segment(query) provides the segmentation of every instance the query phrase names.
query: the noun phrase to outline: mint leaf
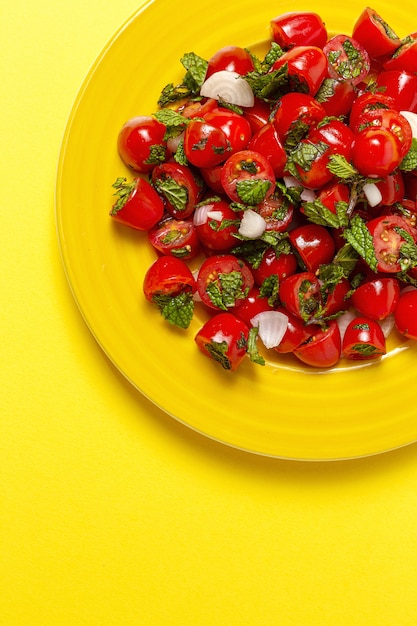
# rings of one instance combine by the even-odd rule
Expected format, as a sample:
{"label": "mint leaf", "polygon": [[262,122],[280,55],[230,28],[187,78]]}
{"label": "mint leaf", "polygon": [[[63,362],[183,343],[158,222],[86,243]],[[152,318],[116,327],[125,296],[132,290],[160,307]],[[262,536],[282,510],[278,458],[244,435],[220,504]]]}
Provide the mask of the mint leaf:
{"label": "mint leaf", "polygon": [[249,179],[238,181],[236,185],[236,190],[239,197],[243,203],[250,205],[255,205],[259,204],[264,200],[269,189],[272,183],[268,180],[253,178]]}
{"label": "mint leaf", "polygon": [[327,167],[332,174],[338,178],[344,181],[349,181],[356,180],[360,175],[357,169],[351,164],[347,160],[343,155],[338,154],[334,154],[329,157],[329,162]]}
{"label": "mint leaf", "polygon": [[230,360],[227,355],[228,345],[226,341],[218,342],[212,340],[212,341],[205,343],[204,347],[212,359],[220,364],[224,369],[229,370],[231,369],[231,364]]}
{"label": "mint leaf", "polygon": [[193,52],[185,53],[180,60],[181,63],[187,71],[187,72],[183,80],[184,85],[188,87],[192,93],[199,94],[202,85],[204,81],[208,65],[207,61]]}
{"label": "mint leaf", "polygon": [[279,301],[278,297],[279,295],[279,278],[277,274],[271,274],[261,284],[259,293],[261,297],[267,297],[269,305],[273,307],[277,305]]}
{"label": "mint leaf", "polygon": [[216,280],[209,282],[206,288],[206,291],[212,303],[218,308],[226,311],[231,307],[235,306],[236,300],[245,298],[248,292],[248,289],[243,290],[243,278],[241,272],[237,271],[233,271],[228,273],[219,273]]}
{"label": "mint leaf", "polygon": [[349,227],[344,230],[344,236],[354,249],[366,262],[373,271],[376,271],[378,263],[373,244],[373,239],[364,221],[360,216],[356,214],[351,219]]}
{"label": "mint leaf", "polygon": [[110,211],[110,215],[114,215],[118,213],[124,206],[129,199],[132,193],[136,187],[136,182],[134,179],[132,182],[128,183],[126,178],[122,177],[118,177],[112,186],[116,191],[114,194],[117,198]]}
{"label": "mint leaf", "polygon": [[176,111],[172,109],[168,108],[166,109],[162,109],[156,112],[154,116],[158,121],[166,126],[165,138],[166,140],[172,137],[174,137],[180,134],[184,131],[190,120],[186,118]]}
{"label": "mint leaf", "polygon": [[411,147],[404,157],[400,164],[399,169],[405,172],[410,172],[417,169],[417,139],[413,138]]}
{"label": "mint leaf", "polygon": [[194,313],[194,300],[191,292],[187,291],[188,292],[182,292],[174,296],[168,295],[155,295],[153,301],[158,307],[163,317],[169,322],[174,325],[184,329],[188,328]]}
{"label": "mint leaf", "polygon": [[258,350],[257,344],[258,328],[252,327],[249,331],[248,337],[247,348],[247,353],[251,361],[257,364],[264,366],[265,364],[265,360],[260,354]]}
{"label": "mint leaf", "polygon": [[178,183],[172,178],[168,176],[165,176],[160,178],[156,178],[153,183],[158,192],[163,195],[170,204],[178,211],[185,210],[188,202],[188,192],[185,186]]}

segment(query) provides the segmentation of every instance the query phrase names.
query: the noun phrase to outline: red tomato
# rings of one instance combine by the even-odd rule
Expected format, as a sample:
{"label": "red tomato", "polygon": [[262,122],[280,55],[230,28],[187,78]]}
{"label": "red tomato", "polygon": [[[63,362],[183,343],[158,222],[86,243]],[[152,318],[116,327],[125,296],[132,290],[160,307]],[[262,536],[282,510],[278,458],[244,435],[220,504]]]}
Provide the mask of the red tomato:
{"label": "red tomato", "polygon": [[180,220],[168,215],[148,231],[148,237],[151,244],[160,254],[171,255],[184,259],[190,259],[195,257],[199,251],[200,245],[196,229],[192,220]]}
{"label": "red tomato", "polygon": [[238,46],[230,45],[219,49],[208,61],[208,65],[205,78],[207,79],[209,76],[218,71],[224,70],[233,71],[243,76],[254,69],[254,66],[252,58],[248,51]]}
{"label": "red tomato", "polygon": [[325,368],[332,367],[337,364],[341,356],[341,337],[338,325],[333,320],[327,328],[323,329],[319,328],[316,333],[307,339],[307,341],[298,346],[293,352],[296,357],[305,364],[316,367]]}
{"label": "red tomato", "polygon": [[362,315],[375,320],[382,320],[394,312],[400,295],[400,285],[398,279],[391,277],[382,277],[367,281],[359,286],[354,292],[351,298],[351,302],[355,309]]}
{"label": "red tomato", "polygon": [[311,12],[303,12],[287,12],[271,20],[270,24],[273,40],[285,49],[297,45],[310,45],[322,48],[325,44],[327,40],[327,32],[326,27],[322,19],[317,13]]}
{"label": "red tomato", "polygon": [[117,142],[119,155],[123,161],[129,168],[142,173],[148,173],[157,165],[165,160],[167,143],[165,139],[166,126],[151,116],[137,116],[127,121],[122,127],[119,133]]}
{"label": "red tomato", "polygon": [[250,205],[254,205],[258,204],[268,197],[273,194],[275,186],[275,176],[272,167],[266,158],[257,152],[249,150],[244,150],[231,155],[223,166],[221,177],[222,186],[230,199],[236,202],[242,202]]}
{"label": "red tomato", "polygon": [[165,199],[166,210],[172,215],[181,219],[189,217],[194,211],[195,205],[199,202],[203,189],[202,184],[190,168],[175,162],[168,162],[155,167],[151,176],[152,183],[157,190]]}
{"label": "red tomato", "polygon": [[352,154],[352,160],[353,164],[363,176],[372,177],[384,177],[390,174],[398,167],[402,160],[402,146],[396,135],[389,130],[381,128],[367,128],[356,135],[353,143]]}
{"label": "red tomato", "polygon": [[252,326],[251,321],[258,313],[273,310],[273,307],[268,303],[268,299],[260,295],[260,291],[258,287],[254,286],[250,291],[245,299],[233,312],[237,317],[243,321],[250,327]]}
{"label": "red tomato", "polygon": [[201,168],[199,171],[202,178],[205,184],[212,190],[216,193],[222,195],[225,193],[221,182],[221,175],[223,164],[219,164],[210,168]]}
{"label": "red tomato", "polygon": [[386,353],[386,344],[384,335],[380,325],[373,319],[365,317],[356,317],[351,321],[347,327],[343,338],[342,347],[342,353],[344,357],[354,360],[366,360],[379,358]]}
{"label": "red tomato", "polygon": [[383,65],[386,70],[399,70],[411,73],[415,73],[417,65],[417,32],[409,35],[393,53],[389,59],[385,61]]}
{"label": "red tomato", "polygon": [[227,251],[237,244],[237,240],[232,234],[237,233],[239,225],[236,215],[227,202],[217,198],[212,200],[202,201],[198,206],[194,215],[195,227],[201,244],[207,249],[217,251]]}
{"label": "red tomato", "polygon": [[280,281],[295,273],[297,268],[297,260],[294,254],[277,254],[272,247],[266,250],[259,265],[255,268],[251,269],[256,285],[261,286],[264,281],[272,275],[276,275]]}
{"label": "red tomato", "polygon": [[278,190],[275,193],[264,200],[257,208],[258,213],[263,217],[266,223],[266,231],[282,232],[286,231],[293,218],[294,212],[294,206],[286,199],[282,195]]}
{"label": "red tomato", "polygon": [[279,345],[273,349],[280,354],[293,352],[298,346],[308,340],[308,338],[312,336],[317,328],[315,325],[310,325],[306,326],[303,321],[291,313],[286,309],[282,307],[277,307],[277,311],[284,313],[288,318],[288,322],[286,331]]}
{"label": "red tomato", "polygon": [[265,125],[253,135],[248,145],[248,149],[263,155],[270,163],[273,169],[276,178],[280,178],[284,175],[285,167],[287,160],[287,156],[275,126],[268,121]]}
{"label": "red tomato", "polygon": [[328,121],[320,123],[308,134],[307,139],[314,143],[324,142],[329,146],[332,153],[342,155],[349,161],[351,155],[352,145],[354,138],[354,134],[347,124],[339,120],[332,119]]}
{"label": "red tomato", "polygon": [[315,272],[319,269],[320,265],[328,263],[332,260],[335,252],[335,243],[330,233],[324,226],[312,223],[299,226],[289,233],[289,238],[292,246],[308,272]]}
{"label": "red tomato", "polygon": [[207,321],[198,332],[195,338],[196,343],[199,349],[207,356],[220,364],[225,370],[235,371],[244,359],[247,352],[247,345],[249,330],[247,325],[231,313],[227,312],[217,314]]}
{"label": "red tomato", "polygon": [[335,214],[337,213],[337,205],[339,202],[348,203],[350,198],[350,189],[348,185],[337,181],[331,181],[319,189],[316,197],[328,210]]}
{"label": "red tomato", "polygon": [[355,86],[364,80],[370,71],[370,61],[368,53],[362,45],[351,37],[341,34],[333,37],[327,42],[323,49],[328,59],[328,66],[329,76],[333,78],[347,80],[351,81]]}
{"label": "red tomato", "polygon": [[225,133],[219,128],[206,122],[195,119],[187,125],[184,136],[184,151],[187,159],[193,165],[201,168],[214,166],[224,161],[231,152],[231,148],[230,143]]}
{"label": "red tomato", "polygon": [[305,322],[309,321],[314,318],[314,315],[317,311],[321,303],[320,286],[319,280],[315,274],[311,272],[302,272],[288,276],[282,281],[279,288],[279,296],[282,306],[291,313]]}
{"label": "red tomato", "polygon": [[213,110],[217,110],[218,106],[218,102],[213,98],[204,98],[200,101],[188,101],[184,104],[180,106],[177,110],[184,117],[188,119],[193,119],[197,117],[202,119],[208,113]]}
{"label": "red tomato", "polygon": [[302,124],[305,128],[307,132],[311,127],[319,122],[325,117],[326,113],[322,105],[309,95],[300,93],[290,92],[280,98],[274,117],[273,122],[277,130],[282,141],[286,141],[290,133]]}
{"label": "red tomato", "polygon": [[161,256],[150,266],[145,275],[143,285],[144,295],[148,301],[153,302],[160,296],[170,296],[185,292],[193,293],[195,289],[195,281],[191,271],[183,260],[172,256]]}
{"label": "red tomato", "polygon": [[270,71],[275,71],[286,65],[289,82],[292,91],[304,91],[306,87],[306,92],[312,96],[316,94],[322,82],[327,75],[327,59],[322,49],[315,46],[310,46],[303,45],[293,47],[282,55],[272,66]]}
{"label": "red tomato", "polygon": [[405,336],[411,339],[417,339],[417,289],[412,289],[401,294],[394,314],[395,324],[398,331]]}
{"label": "red tomato", "polygon": [[254,285],[254,281],[253,276],[249,268],[239,259],[233,255],[229,254],[215,255],[207,258],[200,267],[197,277],[197,289],[202,302],[212,309],[223,310],[227,310],[239,305],[243,302]]}
{"label": "red tomato", "polygon": [[326,77],[323,81],[318,91],[315,96],[316,100],[321,104],[325,111],[327,116],[339,117],[348,115],[356,94],[355,87],[351,81],[343,80],[334,78]]}
{"label": "red tomato", "polygon": [[389,175],[375,183],[381,194],[382,198],[379,204],[382,206],[389,206],[401,201],[404,197],[405,189],[403,176],[400,170],[397,169]]}
{"label": "red tomato", "polygon": [[351,286],[348,280],[343,278],[331,289],[327,289],[324,293],[322,289],[323,309],[323,317],[327,317],[339,312],[345,310],[349,307],[350,299],[348,295],[351,290]]}
{"label": "red tomato", "polygon": [[357,96],[353,102],[352,105],[349,116],[349,124],[352,129],[357,129],[359,125],[359,120],[362,115],[369,112],[382,109],[383,110],[394,108],[394,99],[384,93],[376,92],[364,92]]}
{"label": "red tomato", "polygon": [[255,98],[255,104],[251,107],[246,107],[243,114],[245,118],[249,121],[253,134],[260,130],[269,120],[271,113],[271,108],[269,104],[264,101]]}
{"label": "red tomato", "polygon": [[117,221],[125,225],[138,230],[145,231],[151,228],[162,218],[164,211],[164,205],[162,199],[147,180],[140,178],[134,179],[131,183],[127,183],[126,178],[118,178],[113,185],[116,190],[115,194],[119,199],[114,203],[110,212],[110,216]]}
{"label": "red tomato", "polygon": [[417,75],[399,70],[387,70],[379,73],[376,80],[376,87],[383,90],[384,94],[392,98],[394,107],[398,110],[406,110],[414,112],[417,108]]}
{"label": "red tomato", "polygon": [[379,128],[391,131],[399,140],[401,144],[401,153],[404,157],[411,147],[412,141],[412,130],[409,121],[399,112],[393,109],[385,109],[380,108],[361,114],[358,118],[357,123],[353,130],[357,133],[368,128]]}
{"label": "red tomato", "polygon": [[393,53],[399,46],[401,42],[399,38],[392,29],[381,17],[375,10],[367,7],[362,12],[355,23],[352,32],[352,37],[362,45],[367,51],[370,57],[377,58]]}
{"label": "red tomato", "polygon": [[206,122],[213,126],[222,130],[230,144],[230,153],[236,152],[242,150],[247,147],[248,143],[252,136],[252,130],[249,122],[244,116],[227,109],[216,109],[206,114],[204,118]]}
{"label": "red tomato", "polygon": [[378,217],[368,222],[367,225],[369,231],[373,238],[373,244],[378,264],[377,268],[379,272],[394,273],[401,271],[400,257],[401,255],[401,248],[406,242],[400,231],[404,231],[410,235],[415,241],[415,232],[409,225],[406,220],[399,216],[395,215],[387,215]]}

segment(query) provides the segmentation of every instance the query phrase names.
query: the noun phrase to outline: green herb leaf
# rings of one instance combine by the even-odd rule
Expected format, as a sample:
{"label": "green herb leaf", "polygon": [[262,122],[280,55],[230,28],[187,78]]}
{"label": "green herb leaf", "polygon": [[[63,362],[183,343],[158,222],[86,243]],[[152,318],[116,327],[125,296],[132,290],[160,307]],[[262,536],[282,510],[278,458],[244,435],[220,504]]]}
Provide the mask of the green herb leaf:
{"label": "green herb leaf", "polygon": [[182,84],[176,86],[172,83],[170,83],[164,87],[161,93],[157,102],[158,106],[162,108],[167,106],[173,103],[188,97],[193,93],[186,85]]}
{"label": "green herb leaf", "polygon": [[260,287],[260,296],[268,299],[269,305],[273,307],[277,305],[279,301],[278,294],[279,296],[279,278],[277,274],[270,274],[262,283]]}
{"label": "green herb leaf", "polygon": [[193,316],[194,308],[194,300],[191,292],[187,291],[173,296],[162,294],[154,296],[153,301],[158,307],[163,317],[169,322],[174,325],[184,329],[188,328]]}
{"label": "green herb leaf", "polygon": [[220,364],[224,369],[229,370],[231,369],[231,364],[230,360],[227,355],[228,345],[226,341],[218,342],[212,340],[212,341],[205,343],[204,347],[207,351],[212,359]]}
{"label": "green herb leaf", "polygon": [[173,178],[167,176],[165,177],[157,178],[153,183],[155,187],[177,211],[185,210],[188,202],[188,192],[186,187],[176,182]]}
{"label": "green herb leaf", "polygon": [[126,203],[129,199],[132,193],[136,187],[136,181],[134,180],[128,184],[126,178],[122,177],[118,177],[112,186],[117,191],[113,194],[118,197],[116,201],[113,205],[110,212],[110,215],[115,215],[124,207]]}
{"label": "green herb leaf", "polygon": [[248,337],[247,348],[247,353],[251,361],[259,365],[264,366],[265,364],[265,360],[259,352],[257,346],[258,328],[252,327],[249,331]]}
{"label": "green herb leaf", "polygon": [[251,205],[256,205],[261,203],[265,198],[268,191],[271,186],[271,182],[268,180],[253,178],[249,179],[238,181],[236,185],[236,190],[239,197],[243,203]]}
{"label": "green herb leaf", "polygon": [[360,216],[356,214],[351,219],[349,227],[344,230],[344,236],[354,249],[366,262],[373,271],[376,271],[378,263],[373,244],[373,239],[364,221]]}
{"label": "green herb leaf", "polygon": [[360,175],[357,169],[351,164],[347,160],[343,155],[338,154],[334,154],[329,157],[329,162],[327,167],[332,174],[341,180],[346,182],[356,180]]}
{"label": "green herb leaf", "polygon": [[417,139],[413,138],[411,147],[404,157],[399,167],[402,171],[406,172],[410,172],[417,169]]}
{"label": "green herb leaf", "polygon": [[183,55],[180,61],[187,71],[183,81],[184,85],[188,87],[192,93],[198,94],[204,81],[208,65],[207,61],[193,52],[191,52]]}
{"label": "green herb leaf", "polygon": [[241,272],[237,271],[233,271],[228,273],[219,273],[217,279],[207,284],[206,291],[212,303],[221,310],[227,310],[236,305],[236,300],[245,298],[248,292],[248,289],[243,290],[243,278]]}

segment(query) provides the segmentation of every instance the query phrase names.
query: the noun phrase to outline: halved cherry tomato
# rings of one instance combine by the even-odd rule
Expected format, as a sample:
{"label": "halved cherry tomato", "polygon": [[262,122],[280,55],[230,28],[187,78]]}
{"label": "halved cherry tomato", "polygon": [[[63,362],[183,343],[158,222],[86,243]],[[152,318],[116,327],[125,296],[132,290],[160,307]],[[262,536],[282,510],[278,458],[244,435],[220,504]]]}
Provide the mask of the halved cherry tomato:
{"label": "halved cherry tomato", "polygon": [[264,200],[258,205],[257,210],[259,214],[263,217],[266,223],[266,231],[285,232],[293,219],[294,211],[294,206],[277,190],[275,193]]}
{"label": "halved cherry tomato", "polygon": [[400,46],[393,52],[390,58],[385,61],[383,65],[386,70],[399,70],[411,73],[415,73],[417,65],[417,33],[411,34],[402,41]]}
{"label": "halved cherry tomato", "polygon": [[162,254],[175,256],[184,260],[194,258],[198,253],[200,249],[200,242],[198,237],[196,228],[193,223],[192,219],[182,220],[177,219],[169,215],[167,215],[152,228],[148,230],[148,237],[151,244],[158,252]]}
{"label": "halved cherry tomato", "polygon": [[405,336],[412,339],[417,339],[417,289],[412,289],[401,294],[396,308],[394,313],[395,325],[399,332]]}
{"label": "halved cherry tomato", "polygon": [[380,277],[367,281],[360,285],[354,292],[351,297],[351,302],[354,307],[361,314],[369,318],[376,320],[382,320],[393,313],[397,305],[400,294],[400,285],[398,280],[393,277]]}
{"label": "halved cherry tomato", "polygon": [[197,277],[197,289],[202,302],[212,309],[223,310],[227,310],[237,306],[243,302],[254,285],[254,281],[253,276],[250,270],[244,262],[233,255],[229,254],[222,255],[214,255],[206,259],[200,267]]}
{"label": "halved cherry tomato", "polygon": [[203,190],[203,186],[196,174],[189,167],[173,162],[166,162],[154,168],[151,177],[152,183],[159,193],[164,197],[166,209],[173,216],[183,219],[188,217],[193,213],[195,206],[199,201]]}
{"label": "halved cherry tomato", "polygon": [[404,198],[405,188],[403,176],[400,170],[398,169],[386,176],[386,177],[375,182],[381,194],[381,200],[379,204],[381,206],[390,206],[400,201]]}
{"label": "halved cherry tomato", "polygon": [[349,282],[346,278],[342,278],[338,283],[330,288],[324,289],[321,290],[323,305],[323,311],[322,316],[327,317],[348,309],[350,302],[349,294],[351,290],[351,286]]}
{"label": "halved cherry tomato", "polygon": [[377,271],[388,273],[396,273],[401,271],[401,248],[407,242],[402,233],[408,233],[415,241],[415,232],[409,225],[406,220],[399,216],[395,215],[388,215],[375,218],[367,223],[367,227],[373,238],[373,244],[378,264]]}
{"label": "halved cherry tomato", "polygon": [[301,272],[287,277],[281,283],[279,289],[279,298],[283,307],[291,313],[305,322],[312,320],[321,303],[320,284],[316,275],[311,272]]}
{"label": "halved cherry tomato", "polygon": [[344,357],[354,360],[367,360],[379,358],[386,353],[386,343],[384,335],[380,325],[373,319],[363,316],[357,316],[350,322],[345,331],[342,344],[342,353]]}
{"label": "halved cherry tomato", "polygon": [[228,153],[232,153],[240,151],[246,148],[252,136],[252,130],[249,122],[244,116],[227,109],[223,109],[219,108],[206,114],[204,118],[207,123],[218,128],[223,131],[230,145]]}
{"label": "halved cherry tomato", "polygon": [[262,128],[253,135],[248,145],[248,149],[263,155],[270,163],[273,169],[276,178],[280,178],[284,175],[287,156],[278,133],[275,127],[271,122],[267,122]]}
{"label": "halved cherry tomato", "polygon": [[287,329],[279,345],[274,348],[275,351],[281,354],[293,352],[299,345],[305,342],[308,338],[312,336],[317,329],[317,326],[313,324],[306,326],[302,320],[289,312],[285,307],[277,307],[277,311],[284,313],[288,318]]}
{"label": "halved cherry tomato", "polygon": [[252,269],[252,272],[256,285],[261,286],[266,279],[275,274],[280,282],[287,277],[295,273],[297,268],[297,259],[293,253],[285,254],[284,253],[278,254],[273,247],[266,249],[263,255],[261,261],[257,267]]}
{"label": "halved cherry tomato", "polygon": [[417,75],[401,70],[386,70],[379,73],[376,79],[376,84],[377,88],[383,90],[384,94],[392,98],[394,108],[400,111],[405,110],[415,112],[417,108]]}
{"label": "halved cherry tomato", "polygon": [[148,301],[154,302],[157,297],[164,296],[170,296],[185,292],[193,293],[195,290],[195,280],[191,271],[183,260],[172,256],[165,255],[158,258],[148,269],[145,275],[143,285],[144,295]]}
{"label": "halved cherry tomato", "polygon": [[231,151],[230,143],[225,133],[219,128],[206,122],[195,119],[188,124],[184,135],[184,152],[189,162],[193,165],[201,168],[214,166],[226,160]]}
{"label": "halved cherry tomato", "polygon": [[111,208],[110,215],[113,219],[130,227],[138,230],[145,231],[152,227],[162,218],[164,211],[164,204],[161,198],[147,180],[140,178],[135,179],[129,184],[125,178],[118,178],[112,186],[116,191],[115,195],[119,197]]}
{"label": "halved cherry tomato", "polygon": [[251,150],[245,150],[233,154],[227,160],[223,166],[221,177],[222,186],[230,199],[236,202],[242,202],[250,205],[254,205],[258,204],[268,197],[273,194],[276,180],[272,167],[269,162],[263,155]]}
{"label": "halved cherry tomato", "polygon": [[243,321],[250,327],[252,326],[251,321],[256,315],[262,312],[273,310],[273,306],[268,302],[268,298],[261,296],[259,287],[255,286],[249,291],[247,296],[239,306],[232,311],[237,317]]}
{"label": "halved cherry tomato", "polygon": [[299,45],[292,48],[279,57],[272,66],[270,71],[278,70],[285,65],[287,69],[289,83],[292,91],[300,91],[314,96],[318,90],[322,82],[327,75],[327,59],[322,49],[316,46]]}
{"label": "halved cherry tomato", "polygon": [[352,37],[362,45],[367,51],[370,57],[376,58],[391,54],[399,47],[401,40],[392,29],[373,8],[366,7],[355,22],[352,32]]}
{"label": "halved cherry tomato", "polygon": [[390,174],[398,167],[402,160],[402,146],[400,141],[394,133],[386,129],[375,127],[377,128],[368,128],[356,134],[353,144],[352,151],[352,160],[353,164],[363,176],[372,177],[384,177]]}
{"label": "halved cherry tomato", "polygon": [[337,204],[342,202],[344,203],[348,203],[350,198],[350,189],[348,185],[337,181],[331,181],[319,189],[316,197],[328,210],[335,214],[337,213]]}
{"label": "halved cherry tomato", "polygon": [[379,108],[377,109],[363,113],[358,117],[357,122],[353,130],[356,133],[361,132],[369,128],[379,128],[389,130],[398,138],[401,144],[401,153],[404,157],[411,147],[412,141],[412,130],[409,121],[399,112],[394,109],[383,109]]}
{"label": "halved cherry tomato", "polygon": [[273,40],[285,49],[297,45],[310,45],[322,48],[325,44],[327,40],[327,32],[325,24],[322,19],[317,13],[304,11],[288,12],[270,20],[270,24]]}
{"label": "halved cherry tomato", "polygon": [[254,69],[253,59],[247,50],[238,46],[230,45],[220,49],[213,55],[209,59],[205,78],[206,79],[214,73],[222,70],[233,71],[243,76]]}
{"label": "halved cherry tomato", "polygon": [[303,343],[294,349],[293,353],[299,360],[308,365],[316,367],[327,368],[332,367],[337,364],[341,356],[341,337],[338,325],[333,320],[327,328],[319,329]]}
{"label": "halved cherry tomato", "polygon": [[117,142],[119,154],[124,163],[133,170],[143,173],[149,173],[157,165],[165,160],[167,144],[165,137],[166,130],[166,126],[151,116],[136,116],[125,123],[122,127],[119,133]]}
{"label": "halved cherry tomato", "polygon": [[296,133],[299,137],[300,128],[306,134],[311,128],[325,117],[326,113],[321,104],[313,97],[308,94],[291,92],[282,96],[279,101],[274,117],[273,122],[278,132],[281,139],[284,143],[288,140],[290,133]]}
{"label": "halved cherry tomato", "polygon": [[271,113],[271,108],[269,104],[262,100],[255,98],[255,104],[251,107],[245,107],[243,115],[249,122],[251,126],[253,134],[262,128],[269,120]]}
{"label": "halved cherry tomato", "polygon": [[316,100],[320,103],[325,110],[327,116],[339,117],[348,115],[356,95],[355,87],[351,81],[327,77],[323,81],[318,91],[315,96]]}
{"label": "halved cherry tomato", "polygon": [[349,115],[349,124],[352,130],[358,129],[359,122],[359,118],[364,114],[368,112],[381,109],[383,110],[395,108],[393,98],[382,92],[363,92],[357,96],[353,102]]}
{"label": "halved cherry tomato", "polygon": [[310,223],[298,227],[292,230],[289,234],[290,241],[297,255],[301,260],[304,266],[308,272],[316,272],[321,265],[328,263],[332,260],[335,252],[335,243],[329,231],[323,226],[318,224]]}
{"label": "halved cherry tomato", "polygon": [[201,244],[207,249],[217,251],[227,251],[237,244],[237,240],[233,235],[238,232],[239,222],[235,212],[231,209],[229,204],[224,200],[220,198],[216,198],[203,201],[199,204],[194,215],[195,227]]}
{"label": "halved cherry tomato", "polygon": [[230,312],[220,313],[215,315],[206,322],[198,332],[195,338],[196,343],[200,350],[207,356],[220,364],[225,370],[235,371],[242,362],[247,352],[247,346],[249,331],[248,325]]}
{"label": "halved cherry tomato", "polygon": [[370,71],[370,61],[368,53],[362,45],[351,37],[341,34],[333,37],[327,42],[323,49],[328,59],[328,69],[330,77],[338,79],[349,80],[355,85],[363,81]]}

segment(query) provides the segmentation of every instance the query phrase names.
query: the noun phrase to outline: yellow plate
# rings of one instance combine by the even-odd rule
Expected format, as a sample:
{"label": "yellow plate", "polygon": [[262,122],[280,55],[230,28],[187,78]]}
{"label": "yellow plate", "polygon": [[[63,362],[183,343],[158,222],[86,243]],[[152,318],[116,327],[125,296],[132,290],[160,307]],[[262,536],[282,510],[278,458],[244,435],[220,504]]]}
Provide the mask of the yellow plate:
{"label": "yellow plate", "polygon": [[[132,384],[170,415],[203,434],[240,449],[283,458],[311,460],[341,459],[376,454],[417,440],[417,421],[415,403],[416,346],[394,337],[389,341],[389,354],[379,363],[360,367],[343,365],[331,371],[308,370],[287,359],[271,358],[264,368],[245,362],[234,375],[229,373],[199,353],[192,338],[203,321],[198,312],[187,332],[178,330],[165,323],[157,311],[142,298],[142,276],[155,257],[144,235],[116,224],[108,215],[113,199],[111,185],[119,175],[128,175],[116,153],[116,138],[121,125],[133,115],[154,112],[160,91],[167,83],[180,81],[184,72],[179,60],[183,53],[193,51],[206,59],[223,45],[260,46],[269,38],[269,19],[288,10],[314,10],[321,14],[331,32],[349,32],[364,6],[356,0],[336,6],[333,0],[303,1],[298,4],[268,0],[255,6],[252,0],[226,2],[158,0],[147,4],[118,31],[94,64],[75,102],[64,137],[57,176],[56,208],[58,231],[64,265],[75,298],[87,324],[104,351]],[[384,0],[373,6],[401,36],[407,35],[413,10],[411,0],[396,4]]]}

